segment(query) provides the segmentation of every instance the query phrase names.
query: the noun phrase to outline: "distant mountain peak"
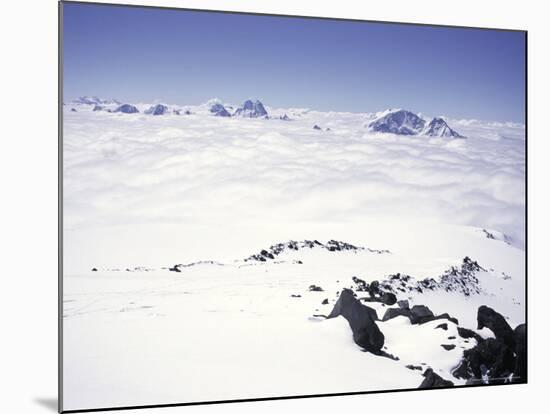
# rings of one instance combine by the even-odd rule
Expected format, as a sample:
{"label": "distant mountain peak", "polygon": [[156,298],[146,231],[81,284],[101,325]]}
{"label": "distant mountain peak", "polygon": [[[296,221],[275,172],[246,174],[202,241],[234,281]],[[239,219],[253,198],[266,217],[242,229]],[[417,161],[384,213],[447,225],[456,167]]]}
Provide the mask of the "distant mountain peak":
{"label": "distant mountain peak", "polygon": [[371,130],[376,132],[391,133],[402,135],[419,135],[425,127],[426,121],[413,112],[401,109],[395,110],[389,109],[391,110],[386,111],[377,119],[373,121],[368,125]]}
{"label": "distant mountain peak", "polygon": [[226,117],[230,117],[231,115],[227,110],[220,100],[216,99],[211,100],[206,103],[209,107],[209,112],[215,115],[215,116]]}
{"label": "distant mountain peak", "polygon": [[401,135],[421,135],[433,137],[456,138],[464,138],[462,135],[450,128],[445,119],[441,117],[435,117],[428,123],[419,115],[407,110],[401,109],[388,109],[388,110],[378,113],[378,117],[367,126],[375,132],[391,133]]}
{"label": "distant mountain peak", "polygon": [[[122,104],[114,110],[114,112],[119,113],[124,113],[129,114],[138,113],[139,111],[135,106],[128,104]],[[102,110],[104,108],[96,109],[97,107],[98,106],[94,107],[94,111],[98,110]]]}
{"label": "distant mountain peak", "polygon": [[162,115],[169,113],[169,107],[163,104],[156,104],[147,109],[144,113],[146,114],[155,115],[155,116]]}
{"label": "distant mountain peak", "polygon": [[441,117],[434,117],[430,122],[423,133],[423,135],[435,137],[450,138],[465,138],[462,135],[450,128],[445,119]]}
{"label": "distant mountain peak", "polygon": [[79,104],[94,105],[117,104],[121,104],[118,100],[114,99],[102,99],[96,96],[81,96],[73,101],[73,103]]}
{"label": "distant mountain peak", "polygon": [[257,100],[253,101],[249,99],[244,102],[242,106],[237,109],[234,114],[236,116],[240,116],[249,118],[253,118],[264,117],[268,116],[268,113],[265,108],[261,101]]}

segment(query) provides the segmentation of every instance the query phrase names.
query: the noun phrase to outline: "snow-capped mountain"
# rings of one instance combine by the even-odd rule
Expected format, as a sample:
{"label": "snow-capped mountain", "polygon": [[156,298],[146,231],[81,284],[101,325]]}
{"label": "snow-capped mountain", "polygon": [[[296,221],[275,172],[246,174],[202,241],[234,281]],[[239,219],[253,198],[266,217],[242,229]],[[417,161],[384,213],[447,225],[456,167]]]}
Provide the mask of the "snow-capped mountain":
{"label": "snow-capped mountain", "polygon": [[266,117],[268,114],[263,104],[258,100],[254,101],[250,100],[246,100],[241,107],[236,110],[234,114],[236,116],[240,116],[250,118]]}
{"label": "snow-capped mountain", "polygon": [[368,125],[371,130],[376,132],[391,133],[402,135],[417,135],[421,133],[425,127],[426,121],[414,113],[406,110],[399,109],[399,110],[392,111],[373,121]]}
{"label": "snow-capped mountain", "polygon": [[369,129],[375,132],[392,133],[400,135],[420,135],[433,137],[450,138],[464,138],[464,136],[453,130],[442,117],[435,117],[428,123],[420,116],[408,110],[399,109],[397,110],[390,110],[380,113],[378,118],[368,124]]}
{"label": "snow-capped mountain", "polygon": [[95,105],[116,104],[120,104],[119,100],[113,99],[102,99],[96,96],[83,96],[71,101],[76,104]]}
{"label": "snow-capped mountain", "polygon": [[168,113],[169,113],[169,109],[166,105],[160,104],[156,104],[147,109],[147,110],[143,113],[157,116],[160,115],[164,115]]}
{"label": "snow-capped mountain", "polygon": [[215,115],[215,116],[224,117],[231,117],[231,115],[224,106],[223,104],[216,100],[208,103],[209,107],[209,112]]}
{"label": "snow-capped mountain", "polygon": [[430,122],[423,133],[423,135],[435,137],[450,138],[465,138],[462,135],[450,128],[446,121],[440,117],[434,117]]}
{"label": "snow-capped mountain", "polygon": [[[124,113],[129,114],[138,113],[139,111],[135,106],[128,104],[122,104],[113,111],[113,112],[120,113]],[[96,111],[97,105],[95,108],[94,106],[94,111]]]}

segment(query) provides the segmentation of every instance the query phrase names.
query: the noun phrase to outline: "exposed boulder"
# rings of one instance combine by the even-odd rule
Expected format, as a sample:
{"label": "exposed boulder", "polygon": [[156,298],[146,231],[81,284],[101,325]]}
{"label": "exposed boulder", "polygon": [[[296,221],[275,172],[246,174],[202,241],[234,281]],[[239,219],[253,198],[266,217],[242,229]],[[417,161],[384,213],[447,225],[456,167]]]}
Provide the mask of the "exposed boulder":
{"label": "exposed boulder", "polygon": [[483,341],[483,338],[478,334],[473,331],[466,328],[461,327],[457,327],[458,335],[465,339],[469,339],[471,338],[475,339],[478,343]]}
{"label": "exposed boulder", "polygon": [[463,358],[459,365],[453,371],[453,376],[465,379],[474,378],[481,379],[483,374],[484,367],[488,367],[489,383],[505,383],[513,371],[515,364],[514,351],[510,348],[501,340],[493,338],[489,338],[479,343],[473,348],[464,351]]}
{"label": "exposed boulder", "polygon": [[454,386],[453,382],[444,379],[437,374],[430,368],[429,368],[423,373],[424,379],[419,387],[420,389],[450,387]]}
{"label": "exposed boulder", "polygon": [[515,346],[514,332],[503,316],[491,308],[483,305],[479,307],[477,317],[478,324],[477,329],[489,328],[494,333],[496,338],[501,340],[513,349]]}
{"label": "exposed boulder", "polygon": [[410,310],[410,314],[409,318],[412,324],[419,324],[424,321],[431,320],[434,316],[433,312],[425,305],[414,305]]}
{"label": "exposed boulder", "polygon": [[387,309],[382,319],[384,321],[392,319],[398,316],[404,316],[409,318],[411,324],[423,324],[434,320],[445,319],[458,325],[458,320],[452,317],[447,313],[435,316],[432,311],[426,306],[422,305],[416,305],[411,308],[391,308]]}
{"label": "exposed boulder", "polygon": [[322,292],[323,290],[320,286],[312,285],[310,285],[308,289],[309,291]]}
{"label": "exposed boulder", "polygon": [[478,343],[474,348],[464,351],[463,358],[460,363],[453,371],[454,377],[466,379],[471,383],[484,383],[499,384],[511,382],[526,382],[526,328],[525,324],[520,325],[513,331],[502,315],[487,306],[481,306],[478,310],[478,329],[487,328],[493,331],[495,338],[484,339],[471,331],[462,328],[457,331],[463,337],[474,337]]}
{"label": "exposed boulder", "polygon": [[387,309],[382,319],[384,322],[399,316],[404,316],[408,318],[410,317],[410,309],[396,308],[391,308]]}
{"label": "exposed boulder", "polygon": [[397,301],[397,297],[393,293],[389,292],[380,292],[380,293],[373,295],[372,295],[368,298],[363,298],[360,300],[367,302],[379,302],[384,304],[390,306],[394,305]]}
{"label": "exposed boulder", "polygon": [[375,310],[360,303],[354,296],[353,292],[348,289],[343,289],[338,300],[335,305],[332,311],[327,318],[333,318],[339,316],[343,316],[348,322],[352,330],[354,342],[365,350],[377,355],[381,355],[385,354],[382,350],[385,338],[383,334],[378,327],[375,321],[378,319]]}

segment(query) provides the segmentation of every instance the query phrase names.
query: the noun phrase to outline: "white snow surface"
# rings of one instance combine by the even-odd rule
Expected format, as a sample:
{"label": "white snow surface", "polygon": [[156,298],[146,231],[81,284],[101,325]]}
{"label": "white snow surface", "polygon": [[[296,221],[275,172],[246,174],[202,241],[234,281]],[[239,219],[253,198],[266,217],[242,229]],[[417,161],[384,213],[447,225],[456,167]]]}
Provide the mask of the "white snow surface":
{"label": "white snow surface", "polygon": [[[446,119],[451,127],[469,138],[457,140],[369,133],[363,125],[378,115],[267,108],[270,119],[217,118],[208,113],[208,105],[192,106],[169,105],[170,109],[190,110],[192,115],[151,115],[92,112],[93,105],[71,104],[65,106],[63,162],[64,186],[64,316],[64,410],[72,409],[411,388],[422,383],[421,371],[407,369],[405,365],[421,365],[460,385],[450,372],[459,363],[463,350],[476,345],[456,335],[456,326],[449,322],[449,330],[434,329],[442,320],[414,326],[403,316],[378,324],[386,338],[386,351],[399,357],[399,362],[364,352],[354,343],[347,321],[341,317],[325,321],[313,314],[329,314],[342,288],[352,286],[352,275],[371,282],[399,272],[418,278],[437,277],[468,255],[488,271],[477,273],[484,293],[470,296],[440,291],[397,295],[413,304],[425,304],[436,314],[447,312],[463,326],[475,330],[477,308],[485,303],[504,315],[512,327],[525,321],[525,204],[525,142],[523,125]],[[242,260],[278,242],[309,239],[324,242],[333,239],[391,252],[380,254],[368,250],[336,252],[313,248],[285,252],[266,263]],[[167,267],[211,260],[172,273]],[[369,302],[381,318],[388,306]],[[307,291],[311,284],[323,287],[323,292]],[[440,344],[457,345],[449,352]],[[275,119],[286,113],[291,121]],[[151,104],[138,104],[140,112]]]}

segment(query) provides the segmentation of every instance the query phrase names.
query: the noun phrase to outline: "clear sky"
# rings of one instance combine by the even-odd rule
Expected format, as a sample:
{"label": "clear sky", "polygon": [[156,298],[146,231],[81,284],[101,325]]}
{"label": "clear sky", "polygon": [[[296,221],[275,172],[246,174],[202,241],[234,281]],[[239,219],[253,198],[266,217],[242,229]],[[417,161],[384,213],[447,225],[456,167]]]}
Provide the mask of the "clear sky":
{"label": "clear sky", "polygon": [[499,121],[524,122],[525,80],[525,34],[518,32],[447,28],[407,25],[277,17],[64,3],[64,100],[70,100],[82,95],[95,95],[130,102],[161,101],[172,104],[200,104],[215,96],[226,102],[239,103],[252,96],[273,107],[307,107],[320,110],[371,112],[397,106],[426,114]]}

